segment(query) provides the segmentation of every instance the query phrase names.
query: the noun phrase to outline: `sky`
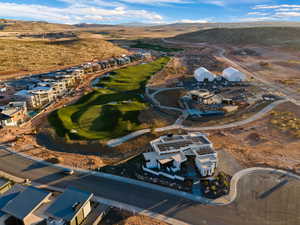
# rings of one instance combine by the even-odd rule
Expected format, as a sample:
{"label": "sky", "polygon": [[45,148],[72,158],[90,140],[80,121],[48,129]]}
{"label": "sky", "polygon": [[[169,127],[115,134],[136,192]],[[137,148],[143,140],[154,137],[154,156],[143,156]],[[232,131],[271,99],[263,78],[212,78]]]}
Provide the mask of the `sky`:
{"label": "sky", "polygon": [[135,22],[156,24],[179,23],[234,22],[274,21],[300,21],[300,0],[197,0],[0,0],[0,18],[40,21],[68,24],[88,23],[109,24],[136,23]]}

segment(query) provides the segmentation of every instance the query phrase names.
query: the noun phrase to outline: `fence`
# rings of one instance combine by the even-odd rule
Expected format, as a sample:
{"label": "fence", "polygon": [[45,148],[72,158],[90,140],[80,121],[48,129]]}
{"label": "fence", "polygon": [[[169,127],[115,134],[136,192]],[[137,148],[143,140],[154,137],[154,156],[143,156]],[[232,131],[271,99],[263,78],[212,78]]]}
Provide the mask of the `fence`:
{"label": "fence", "polygon": [[142,167],[145,172],[148,172],[157,176],[164,176],[173,180],[178,179],[176,180],[184,181],[185,179],[185,178],[180,176],[174,175],[169,174],[164,172],[157,172],[147,168],[143,167]]}

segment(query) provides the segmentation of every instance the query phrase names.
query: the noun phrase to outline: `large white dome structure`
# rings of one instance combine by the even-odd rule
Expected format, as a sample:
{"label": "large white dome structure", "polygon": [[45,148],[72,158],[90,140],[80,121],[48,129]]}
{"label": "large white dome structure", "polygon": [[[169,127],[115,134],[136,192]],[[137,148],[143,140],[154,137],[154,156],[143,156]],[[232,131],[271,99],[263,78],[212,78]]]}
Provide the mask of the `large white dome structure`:
{"label": "large white dome structure", "polygon": [[246,79],[246,75],[243,73],[239,71],[232,67],[228,67],[230,68],[225,69],[222,74],[223,77],[229,81],[235,82],[239,82],[247,80]]}
{"label": "large white dome structure", "polygon": [[211,81],[210,82],[214,80],[216,76],[205,68],[203,67],[199,67],[201,68],[196,69],[194,73],[194,75],[195,79],[199,82],[207,81]]}

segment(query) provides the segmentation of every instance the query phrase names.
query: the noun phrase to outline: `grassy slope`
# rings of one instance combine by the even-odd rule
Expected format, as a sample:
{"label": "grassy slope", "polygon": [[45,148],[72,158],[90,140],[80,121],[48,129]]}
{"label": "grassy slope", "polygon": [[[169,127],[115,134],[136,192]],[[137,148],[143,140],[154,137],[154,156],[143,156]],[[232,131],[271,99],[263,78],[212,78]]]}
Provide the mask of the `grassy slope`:
{"label": "grassy slope", "polygon": [[70,30],[75,29],[75,27],[71,25],[59,24],[43,22],[22,21],[18,20],[14,20],[0,19],[0,28],[1,26],[0,33],[1,31],[8,32],[25,32],[23,31],[30,32],[47,32],[51,31]]}
{"label": "grassy slope", "polygon": [[22,71],[27,71],[31,72],[43,70],[49,70],[58,66],[65,66],[77,64],[97,58],[102,59],[126,53],[126,50],[120,48],[106,41],[97,39],[84,39],[60,41],[53,42],[47,41],[36,41],[14,40],[7,40],[1,39],[0,44],[0,74],[10,73]]}
{"label": "grassy slope", "polygon": [[123,69],[117,70],[115,74],[109,80],[101,81],[99,85],[106,88],[98,89],[84,96],[75,104],[56,111],[50,115],[49,120],[52,125],[56,130],[58,135],[73,139],[108,139],[117,137],[139,129],[141,124],[138,120],[138,116],[141,110],[147,109],[147,105],[140,96],[144,93],[144,87],[147,80],[154,74],[163,68],[165,64],[169,61],[169,58],[165,57],[157,60],[151,63],[128,67]]}
{"label": "grassy slope", "polygon": [[177,40],[195,42],[207,42],[215,44],[250,44],[273,45],[281,45],[289,47],[294,47],[292,46],[300,47],[300,42],[299,38],[300,34],[300,27],[256,27],[254,28],[233,28],[235,29],[221,28],[211,29],[199,31],[181,35],[174,38]]}

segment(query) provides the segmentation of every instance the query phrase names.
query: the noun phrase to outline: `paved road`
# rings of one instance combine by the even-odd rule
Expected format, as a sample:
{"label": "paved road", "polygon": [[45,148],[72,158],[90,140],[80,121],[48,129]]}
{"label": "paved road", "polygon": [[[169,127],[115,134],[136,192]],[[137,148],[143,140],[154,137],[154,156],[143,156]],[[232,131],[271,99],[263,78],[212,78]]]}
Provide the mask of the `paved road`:
{"label": "paved road", "polygon": [[[0,169],[8,173],[25,178],[29,178],[33,181],[39,183],[63,188],[71,185],[84,190],[93,192],[97,196],[131,205],[183,221],[190,224],[227,225],[289,225],[299,224],[300,220],[300,182],[295,180],[266,172],[262,175],[258,174],[249,175],[242,178],[238,185],[239,192],[235,202],[227,206],[212,206],[204,205],[166,193],[155,191],[150,189],[95,176],[90,175],[78,174],[71,176],[65,176],[60,173],[59,169],[47,166],[8,152],[0,148]],[[289,179],[283,185],[279,185],[282,179]]]}

